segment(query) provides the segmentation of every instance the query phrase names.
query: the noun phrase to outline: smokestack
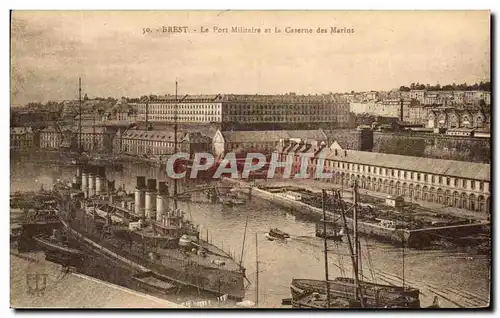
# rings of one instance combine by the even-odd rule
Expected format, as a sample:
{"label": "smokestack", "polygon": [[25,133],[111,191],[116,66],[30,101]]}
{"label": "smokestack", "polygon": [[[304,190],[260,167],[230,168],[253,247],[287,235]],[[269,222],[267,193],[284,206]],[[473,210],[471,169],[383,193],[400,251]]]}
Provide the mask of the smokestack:
{"label": "smokestack", "polygon": [[98,175],[97,175],[95,180],[96,184],[95,188],[96,194],[96,195],[100,195],[104,193],[104,178],[102,176]]}
{"label": "smokestack", "polygon": [[148,186],[147,191],[145,194],[145,211],[146,217],[153,219],[155,219],[156,213],[156,205],[157,201],[156,196],[156,179],[148,179]]}
{"label": "smokestack", "polygon": [[81,177],[82,175],[83,170],[82,166],[78,165],[77,168],[76,173],[77,177]]}
{"label": "smokestack", "polygon": [[88,189],[89,187],[88,195],[91,197],[95,195],[96,193],[96,182],[95,167],[91,167],[93,166],[89,167],[90,172],[89,175],[89,184]]}
{"label": "smokestack", "polygon": [[89,181],[89,176],[87,172],[82,172],[82,176],[81,189],[82,191],[87,192]]}
{"label": "smokestack", "polygon": [[136,180],[137,180],[137,185],[135,191],[135,199],[134,210],[136,215],[141,216],[145,216],[145,194],[146,178],[143,176],[138,176]]}
{"label": "smokestack", "polygon": [[138,176],[136,179],[136,184],[137,188],[142,189],[144,189],[146,186],[146,178],[143,176]]}
{"label": "smokestack", "polygon": [[98,167],[98,175],[104,178],[106,177],[106,168],[104,167]]}
{"label": "smokestack", "polygon": [[109,179],[107,183],[107,188],[109,192],[114,192],[115,190],[115,183],[114,179],[113,181],[109,181]]}
{"label": "smokestack", "polygon": [[158,185],[158,191],[156,199],[156,218],[157,222],[159,222],[163,224],[163,217],[165,213],[167,200],[166,202],[166,197],[168,197],[168,187],[166,186],[166,182],[159,182]]}

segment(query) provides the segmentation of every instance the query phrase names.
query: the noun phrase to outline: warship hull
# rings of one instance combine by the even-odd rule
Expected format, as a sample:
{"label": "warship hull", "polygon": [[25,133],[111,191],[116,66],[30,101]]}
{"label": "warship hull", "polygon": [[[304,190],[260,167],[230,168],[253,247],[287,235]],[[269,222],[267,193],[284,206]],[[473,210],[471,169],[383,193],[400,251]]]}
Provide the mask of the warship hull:
{"label": "warship hull", "polygon": [[187,254],[175,249],[169,250],[168,255],[159,259],[154,257],[154,252],[141,250],[139,242],[130,243],[108,234],[103,233],[97,228],[92,220],[84,217],[83,223],[81,218],[69,220],[62,220],[63,225],[70,238],[119,262],[134,268],[139,272],[150,272],[180,286],[187,286],[219,295],[227,295],[231,298],[239,301],[244,298],[244,283],[245,275],[244,270],[232,270],[224,268],[224,266],[216,267],[205,264],[200,260],[201,256]]}

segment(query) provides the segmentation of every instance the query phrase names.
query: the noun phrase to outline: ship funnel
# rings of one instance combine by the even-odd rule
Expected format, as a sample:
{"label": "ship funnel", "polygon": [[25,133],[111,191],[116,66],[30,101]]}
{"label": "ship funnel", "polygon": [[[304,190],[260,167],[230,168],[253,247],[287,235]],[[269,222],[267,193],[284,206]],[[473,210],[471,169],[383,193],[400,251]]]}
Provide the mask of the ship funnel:
{"label": "ship funnel", "polygon": [[95,175],[96,170],[95,167],[90,167],[89,170],[90,170],[89,177],[89,186],[88,184],[89,191],[88,195],[91,197],[95,195],[96,193],[96,173]]}
{"label": "ship funnel", "polygon": [[162,223],[163,223],[163,216],[165,215],[166,211],[168,208],[167,202],[168,192],[168,188],[166,184],[166,182],[159,182],[158,185],[158,191],[156,199],[156,218],[157,222]]}
{"label": "ship funnel", "polygon": [[114,179],[113,181],[109,181],[109,179],[107,183],[108,189],[108,191],[113,192],[115,191],[115,183]]}
{"label": "ship funnel", "polygon": [[158,194],[167,194],[168,192],[168,185],[167,187],[166,182],[159,182],[158,185]]}
{"label": "ship funnel", "polygon": [[98,174],[99,176],[104,178],[106,175],[106,168],[104,167],[98,167]]}
{"label": "ship funnel", "polygon": [[151,191],[156,191],[156,179],[148,179],[147,186],[148,190]]}
{"label": "ship funnel", "polygon": [[146,186],[146,178],[143,176],[139,176],[135,179],[137,180],[136,183],[138,189],[144,189]]}
{"label": "ship funnel", "polygon": [[145,194],[145,211],[146,217],[150,218],[154,220],[156,215],[157,198],[156,197],[156,179],[148,179],[148,181],[147,186],[148,184],[147,190]]}
{"label": "ship funnel", "polygon": [[145,217],[145,196],[146,182],[146,178],[143,176],[138,176],[137,179],[137,185],[135,191],[135,199],[134,210],[136,215]]}

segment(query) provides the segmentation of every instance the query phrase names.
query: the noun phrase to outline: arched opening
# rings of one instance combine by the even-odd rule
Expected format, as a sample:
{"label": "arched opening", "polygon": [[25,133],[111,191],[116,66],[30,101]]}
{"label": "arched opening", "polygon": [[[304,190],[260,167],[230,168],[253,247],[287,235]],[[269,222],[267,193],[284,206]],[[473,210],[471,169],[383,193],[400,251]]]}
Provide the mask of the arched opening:
{"label": "arched opening", "polygon": [[450,190],[446,190],[445,193],[444,200],[444,204],[450,206],[452,205],[451,195]]}
{"label": "arched opening", "polygon": [[436,202],[436,189],[433,187],[431,187],[430,190],[430,194],[429,201],[432,202]]}
{"label": "arched opening", "polygon": [[443,190],[440,188],[438,188],[437,193],[437,201],[439,204],[443,204],[444,202],[443,194]]}
{"label": "arched opening", "polygon": [[401,184],[398,180],[396,183],[396,195],[401,195]]}
{"label": "arched opening", "polygon": [[464,209],[468,209],[467,194],[465,193],[461,193],[460,200],[460,208]]}
{"label": "arched opening", "polygon": [[479,195],[478,198],[478,211],[485,212],[486,210],[485,204],[485,200],[483,195]]}
{"label": "arched opening", "polygon": [[428,197],[429,195],[427,186],[424,186],[422,189],[422,199],[423,201],[427,201],[428,199]]}
{"label": "arched opening", "polygon": [[421,189],[420,185],[417,185],[415,188],[415,198],[416,200],[420,200],[421,198]]}
{"label": "arched opening", "polygon": [[474,194],[470,194],[469,197],[469,209],[473,211],[476,211],[477,206],[476,203],[476,198]]}
{"label": "arched opening", "polygon": [[457,191],[454,191],[453,196],[453,205],[451,206],[456,207],[460,207],[460,204],[459,195]]}

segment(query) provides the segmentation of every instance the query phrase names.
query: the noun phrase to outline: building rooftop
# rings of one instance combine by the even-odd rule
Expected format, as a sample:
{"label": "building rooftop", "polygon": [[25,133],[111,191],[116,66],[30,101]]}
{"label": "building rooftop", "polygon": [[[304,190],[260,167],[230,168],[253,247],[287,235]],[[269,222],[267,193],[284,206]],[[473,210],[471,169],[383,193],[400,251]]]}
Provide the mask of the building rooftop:
{"label": "building rooftop", "polygon": [[371,152],[358,151],[354,150],[338,151],[336,156],[335,151],[331,150],[326,156],[327,159],[335,160],[352,163],[377,166],[396,169],[434,174],[469,179],[490,181],[490,164],[477,163],[471,162],[448,160],[420,157],[408,156]]}
{"label": "building rooftop", "polygon": [[11,134],[20,135],[24,134],[33,133],[32,128],[30,127],[11,127],[10,132]]}
{"label": "building rooftop", "polygon": [[327,137],[323,130],[319,129],[317,130],[287,130],[265,131],[221,131],[222,134],[226,142],[256,142],[254,143],[263,142],[278,142],[282,140],[297,138],[303,140],[308,140],[326,141]]}
{"label": "building rooftop", "polygon": [[[169,141],[173,142],[175,138],[174,137],[174,133],[171,131],[163,131],[153,130],[149,131],[145,130],[136,130],[132,129],[125,132],[122,136],[122,138],[137,139],[149,140],[154,141]],[[200,133],[191,133],[177,132],[177,142],[198,143],[211,143],[211,138]]]}

